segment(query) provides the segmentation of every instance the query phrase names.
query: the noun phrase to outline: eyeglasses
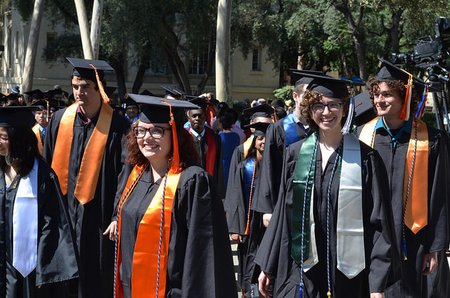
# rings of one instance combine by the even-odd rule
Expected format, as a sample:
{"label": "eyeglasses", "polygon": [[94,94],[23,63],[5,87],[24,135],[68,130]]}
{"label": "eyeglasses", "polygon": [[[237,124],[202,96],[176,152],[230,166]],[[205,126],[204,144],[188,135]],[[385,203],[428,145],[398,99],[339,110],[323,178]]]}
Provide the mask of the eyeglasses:
{"label": "eyeglasses", "polygon": [[9,139],[8,135],[2,134],[0,136],[0,140],[4,142],[10,141],[9,140]]}
{"label": "eyeglasses", "polygon": [[157,126],[155,126],[151,128],[136,127],[133,131],[136,138],[144,138],[148,131],[153,139],[161,139],[164,135],[164,131],[166,130],[170,130],[170,128],[165,128]]}
{"label": "eyeglasses", "polygon": [[318,113],[323,113],[325,109],[325,107],[328,107],[328,110],[331,112],[336,112],[340,110],[342,105],[342,103],[335,102],[331,102],[327,104],[321,103],[317,103],[313,104],[311,108],[313,112]]}

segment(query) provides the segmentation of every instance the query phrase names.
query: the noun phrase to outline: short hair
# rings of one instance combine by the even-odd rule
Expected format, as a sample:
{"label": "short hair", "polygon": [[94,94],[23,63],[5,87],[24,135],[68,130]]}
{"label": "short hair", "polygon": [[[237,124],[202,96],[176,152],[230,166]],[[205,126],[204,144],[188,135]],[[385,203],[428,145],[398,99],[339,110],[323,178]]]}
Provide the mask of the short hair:
{"label": "short hair", "polygon": [[[380,80],[375,77],[370,77],[368,81],[368,88],[373,107],[374,105],[374,94],[378,92],[380,83],[386,83],[390,91],[395,93],[399,96],[402,103],[403,104],[405,100],[406,94],[406,86],[404,82],[400,80]],[[410,115],[413,115],[416,111],[421,98],[421,93],[417,89],[413,87],[412,90],[410,110]]]}

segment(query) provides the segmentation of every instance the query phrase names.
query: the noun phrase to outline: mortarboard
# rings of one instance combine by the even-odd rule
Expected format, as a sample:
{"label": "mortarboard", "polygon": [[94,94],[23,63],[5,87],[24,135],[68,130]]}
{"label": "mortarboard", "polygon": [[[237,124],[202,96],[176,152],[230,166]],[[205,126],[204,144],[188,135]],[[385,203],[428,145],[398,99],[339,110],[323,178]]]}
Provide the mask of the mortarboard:
{"label": "mortarboard", "polygon": [[34,125],[35,121],[32,111],[41,110],[41,108],[37,106],[9,106],[7,107],[0,107],[0,127],[12,127],[25,126],[30,128]]}
{"label": "mortarboard", "polygon": [[130,98],[141,105],[141,111],[140,120],[145,123],[168,123],[170,120],[170,107],[171,107],[176,121],[182,121],[184,116],[184,110],[193,109],[200,109],[200,107],[188,101],[167,99],[163,98],[145,95],[133,94],[128,94],[129,98]]}
{"label": "mortarboard", "polygon": [[75,58],[71,58],[65,57],[73,67],[72,77],[73,76],[79,77],[83,79],[90,80],[97,83],[100,92],[103,100],[105,103],[109,103],[109,98],[104,89],[103,83],[102,83],[104,76],[104,71],[115,71],[106,61],[100,60],[91,60]]}
{"label": "mortarboard", "polygon": [[147,95],[154,96],[154,94],[147,89],[144,89],[143,91],[138,94],[143,95]]}
{"label": "mortarboard", "polygon": [[23,93],[29,96],[29,101],[36,100],[41,100],[45,98],[45,94],[40,89],[36,89],[29,91]]}
{"label": "mortarboard", "polygon": [[195,97],[193,98],[188,101],[200,107],[202,110],[206,110],[208,103],[207,105],[207,101],[205,97]]}
{"label": "mortarboard", "polygon": [[179,98],[183,97],[184,93],[184,92],[177,89],[173,87],[169,86],[165,86],[161,85],[161,88],[165,90],[165,94],[168,95],[169,95],[175,98]]}
{"label": "mortarboard", "polygon": [[355,104],[355,115],[354,124],[358,126],[360,126],[368,122],[377,116],[373,106],[368,89],[364,91],[354,96]]}
{"label": "mortarboard", "polygon": [[266,131],[270,123],[266,122],[256,122],[245,126],[244,128],[253,128],[253,130],[252,134],[256,136],[265,136]]}
{"label": "mortarboard", "polygon": [[305,72],[301,72],[302,78],[301,76],[300,80],[306,80],[304,81],[310,80],[306,89],[317,92],[323,96],[333,98],[338,98],[342,99],[347,98],[349,94],[347,86],[352,85],[352,81],[337,79],[327,75],[319,75],[311,73]]}
{"label": "mortarboard", "polygon": [[297,86],[301,84],[309,84],[312,80],[313,79],[304,75],[307,74],[311,74],[321,76],[325,76],[324,72],[312,70],[305,70],[291,69],[289,70],[291,77],[291,84],[292,82],[296,83],[293,85]]}
{"label": "mortarboard", "polygon": [[271,117],[274,113],[274,108],[271,106],[267,104],[262,104],[257,106],[244,109],[243,114],[250,118],[252,120],[258,117],[271,118]]}

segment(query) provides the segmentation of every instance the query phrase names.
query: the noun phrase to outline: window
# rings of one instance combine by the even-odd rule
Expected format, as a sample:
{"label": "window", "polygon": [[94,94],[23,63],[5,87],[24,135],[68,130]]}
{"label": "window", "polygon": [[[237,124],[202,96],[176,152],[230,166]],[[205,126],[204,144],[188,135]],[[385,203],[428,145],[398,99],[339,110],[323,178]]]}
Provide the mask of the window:
{"label": "window", "polygon": [[210,45],[215,47],[214,43],[213,45],[206,44],[202,44],[197,47],[197,49],[193,50],[193,52],[190,58],[189,70],[189,74],[194,74],[199,75],[203,74],[207,72],[208,59],[208,55],[210,50]]}
{"label": "window", "polygon": [[252,71],[261,71],[261,49],[259,48],[253,50],[252,59]]}

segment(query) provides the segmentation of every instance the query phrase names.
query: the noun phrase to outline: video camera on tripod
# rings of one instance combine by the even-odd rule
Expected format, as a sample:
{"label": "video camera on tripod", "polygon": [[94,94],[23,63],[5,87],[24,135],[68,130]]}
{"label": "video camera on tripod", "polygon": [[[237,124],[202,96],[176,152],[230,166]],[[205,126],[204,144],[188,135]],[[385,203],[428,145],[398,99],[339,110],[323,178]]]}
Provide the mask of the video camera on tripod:
{"label": "video camera on tripod", "polygon": [[450,18],[438,17],[435,22],[434,30],[435,32],[435,39],[430,36],[423,37],[417,40],[412,53],[393,53],[391,61],[395,64],[401,64],[410,65],[419,68],[428,68],[432,64],[438,63],[440,66],[444,67],[445,61],[450,55],[449,51],[450,47]]}

